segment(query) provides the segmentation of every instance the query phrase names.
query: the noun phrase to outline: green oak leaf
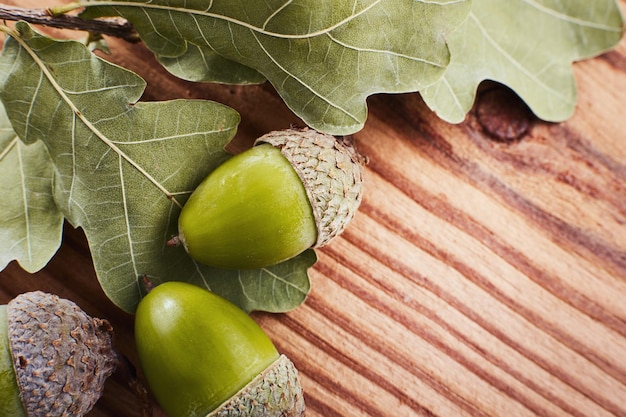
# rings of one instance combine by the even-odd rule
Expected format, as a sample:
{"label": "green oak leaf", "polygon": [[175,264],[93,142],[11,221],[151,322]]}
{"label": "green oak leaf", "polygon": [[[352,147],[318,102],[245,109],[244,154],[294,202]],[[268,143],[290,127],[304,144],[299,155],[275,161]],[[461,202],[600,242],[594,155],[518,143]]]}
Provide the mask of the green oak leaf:
{"label": "green oak leaf", "polygon": [[[204,268],[191,275],[188,281],[197,285],[209,288],[213,291],[229,299],[246,311],[261,310],[271,312],[285,312],[304,302],[310,290],[310,282],[307,275],[301,272],[311,267],[318,259],[314,250],[309,249],[302,254],[291,260],[274,266],[260,269],[231,271],[218,269]],[[162,281],[157,277],[148,276],[148,280],[157,284]],[[207,277],[221,277],[207,282]],[[232,285],[234,279],[239,285]]]}
{"label": "green oak leaf", "polygon": [[570,0],[566,1],[552,0],[473,0],[471,13],[465,23],[448,37],[452,59],[443,78],[421,92],[428,106],[444,120],[455,123],[461,122],[473,105],[478,85],[483,80],[494,80],[506,85],[516,92],[539,118],[555,122],[563,121],[570,117],[574,110],[576,102],[576,87],[572,67],[572,62],[594,56],[612,48],[620,41],[623,33],[622,16],[615,0]]}
{"label": "green oak leaf", "polygon": [[308,289],[307,269],[311,264],[310,254],[274,268],[260,271],[232,271],[216,270],[196,263],[180,248],[167,247],[166,243],[177,231],[177,221],[181,206],[195,187],[208,173],[229,156],[223,147],[234,136],[240,117],[232,108],[213,102],[197,100],[177,100],[162,102],[137,102],[145,89],[145,81],[135,74],[98,58],[83,45],[74,41],[56,41],[35,32],[24,22],[16,24],[17,33],[8,39],[0,58],[0,95],[16,133],[24,143],[44,142],[54,164],[55,172],[53,196],[64,216],[74,226],[83,228],[88,240],[98,278],[107,296],[125,311],[133,312],[143,292],[142,279],[146,276],[155,281],[177,280],[197,283],[243,304],[242,308],[274,311],[276,307],[285,310],[301,304]]}
{"label": "green oak leaf", "polygon": [[[470,7],[470,0],[336,0],[328,1],[308,0],[272,1],[138,0],[114,1],[104,0],[79,3],[87,8],[82,17],[121,16],[131,21],[144,42],[171,69],[173,60],[180,59],[176,64],[196,66],[202,55],[216,54],[233,63],[256,70],[270,81],[288,106],[311,127],[333,134],[350,134],[362,128],[367,114],[366,100],[369,95],[382,92],[393,93],[417,91],[437,81],[443,74],[451,58],[444,38],[466,18]],[[199,80],[197,69],[181,69],[178,74],[193,73],[195,82]]]}
{"label": "green oak leaf", "polygon": [[46,148],[41,141],[26,145],[20,141],[12,128],[3,106],[0,105],[0,193],[2,197],[2,215],[0,219],[0,270],[4,269],[12,260],[17,260],[21,267],[31,273],[42,269],[54,255],[60,246],[62,238],[63,216],[56,206],[52,196],[54,167]]}
{"label": "green oak leaf", "polygon": [[265,77],[253,69],[224,58],[208,47],[204,47],[188,43],[186,51],[181,55],[175,57],[161,56],[157,55],[159,62],[171,73],[177,77],[188,81],[199,82],[212,82],[230,84],[258,84],[266,81]]}

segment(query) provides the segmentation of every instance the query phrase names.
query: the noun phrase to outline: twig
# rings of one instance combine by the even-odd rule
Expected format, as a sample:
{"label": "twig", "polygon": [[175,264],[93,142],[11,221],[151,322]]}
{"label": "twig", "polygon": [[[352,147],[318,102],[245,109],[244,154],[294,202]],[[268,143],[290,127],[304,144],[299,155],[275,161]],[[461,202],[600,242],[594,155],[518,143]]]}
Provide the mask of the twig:
{"label": "twig", "polygon": [[60,14],[51,14],[48,10],[36,9],[29,9],[10,6],[0,4],[0,20],[19,21],[25,21],[29,23],[38,24],[57,28],[77,30],[83,30],[92,33],[107,35],[123,39],[129,42],[137,42],[140,40],[138,35],[130,22],[120,18],[103,18],[90,20],[86,20],[74,15]]}

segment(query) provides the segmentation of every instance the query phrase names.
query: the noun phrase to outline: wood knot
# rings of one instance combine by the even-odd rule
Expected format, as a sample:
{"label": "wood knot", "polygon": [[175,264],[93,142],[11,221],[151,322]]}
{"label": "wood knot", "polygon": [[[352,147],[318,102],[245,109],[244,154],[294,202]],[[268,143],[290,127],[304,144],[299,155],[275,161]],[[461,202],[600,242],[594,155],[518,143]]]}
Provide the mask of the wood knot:
{"label": "wood knot", "polygon": [[495,86],[484,91],[479,95],[476,110],[476,117],[479,124],[490,137],[498,141],[505,142],[510,142],[518,140],[527,134],[534,116],[525,103],[511,90],[502,86]]}

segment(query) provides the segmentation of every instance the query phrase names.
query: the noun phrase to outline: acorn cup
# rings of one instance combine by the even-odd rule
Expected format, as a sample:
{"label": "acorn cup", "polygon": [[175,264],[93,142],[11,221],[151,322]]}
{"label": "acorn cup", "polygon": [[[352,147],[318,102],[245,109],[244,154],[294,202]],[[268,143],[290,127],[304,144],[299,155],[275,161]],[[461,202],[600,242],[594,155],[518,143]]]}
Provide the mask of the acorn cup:
{"label": "acorn cup", "polygon": [[179,234],[169,244],[181,243],[192,258],[209,266],[231,269],[249,269],[270,266],[289,259],[310,248],[323,247],[343,231],[358,209],[363,195],[363,174],[361,158],[351,145],[330,135],[309,129],[289,129],[269,133],[257,139],[253,147],[233,157],[214,170],[194,191],[182,209],[178,222]]}
{"label": "acorn cup", "polygon": [[155,286],[139,303],[135,319],[135,335],[139,362],[147,384],[157,401],[170,417],[299,417],[304,415],[305,405],[297,369],[287,357],[279,354],[269,337],[248,314],[227,300],[207,290],[187,283],[171,281]]}
{"label": "acorn cup", "polygon": [[91,410],[102,394],[105,381],[115,370],[118,360],[112,345],[112,328],[106,320],[90,317],[73,302],[39,291],[19,295],[7,304],[0,307],[0,416],[23,417],[81,417]]}

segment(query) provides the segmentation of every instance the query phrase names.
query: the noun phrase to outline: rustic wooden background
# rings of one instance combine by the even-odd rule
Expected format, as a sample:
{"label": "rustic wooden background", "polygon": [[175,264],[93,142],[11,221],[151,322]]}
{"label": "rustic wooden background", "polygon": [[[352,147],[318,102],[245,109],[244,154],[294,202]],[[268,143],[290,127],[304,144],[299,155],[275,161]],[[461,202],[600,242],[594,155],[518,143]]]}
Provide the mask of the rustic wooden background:
{"label": "rustic wooden background", "polygon": [[[376,96],[369,99],[370,115],[365,128],[354,136],[360,152],[370,158],[366,173],[366,195],[360,212],[342,237],[319,252],[319,261],[311,272],[312,290],[304,306],[283,315],[253,314],[283,352],[289,355],[301,371],[310,417],[357,416],[626,416],[626,126],[626,39],[613,52],[574,65],[580,94],[575,115],[565,123],[553,124],[537,120],[503,87],[485,84],[467,121],[456,126],[444,123],[428,110],[417,94]],[[180,81],[165,73],[142,46],[112,39],[110,60],[136,71],[149,82],[144,99],[203,98],[224,102],[240,112],[243,120],[237,138],[244,144],[263,133],[299,122],[268,85],[249,87],[202,85]],[[0,303],[26,290],[43,289],[74,300],[91,314],[109,319],[116,329],[116,347],[133,359],[132,317],[116,309],[100,291],[82,231],[66,228],[63,247],[44,270],[31,276],[13,264],[0,273]],[[126,375],[117,372],[107,383],[104,396],[88,417],[130,417],[139,415],[137,399],[127,383]],[[58,1],[15,0],[11,3],[24,7],[41,7]],[[626,0],[619,3],[626,12]]]}

